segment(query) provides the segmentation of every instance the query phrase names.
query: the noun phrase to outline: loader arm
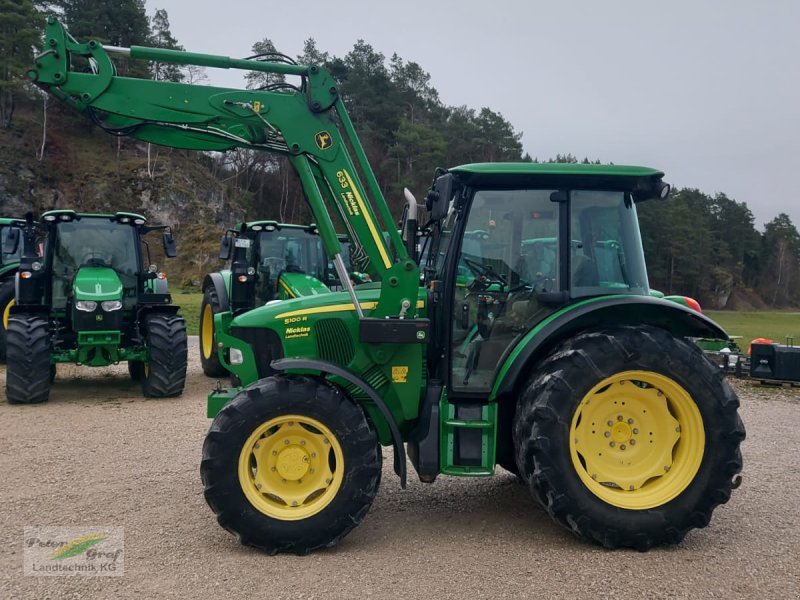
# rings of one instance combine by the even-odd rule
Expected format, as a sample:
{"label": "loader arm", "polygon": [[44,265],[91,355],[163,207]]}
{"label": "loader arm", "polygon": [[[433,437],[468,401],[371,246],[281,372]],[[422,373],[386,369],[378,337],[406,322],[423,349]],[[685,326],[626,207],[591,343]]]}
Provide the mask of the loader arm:
{"label": "loader arm", "polygon": [[[299,176],[327,253],[331,256],[360,316],[361,312],[343,262],[331,212],[337,212],[353,243],[352,256],[358,268],[381,282],[380,300],[371,317],[414,316],[419,279],[417,265],[408,254],[332,77],[325,68],[134,46],[129,49],[104,46],[98,42],[78,43],[56,19],[49,18],[43,48],[28,75],[32,82],[87,116],[107,132],[165,146],[195,150],[218,151],[240,148],[286,155]],[[245,90],[121,77],[117,75],[109,54],[125,54],[135,59],[223,68],[230,68],[300,76],[301,85],[259,90]],[[86,72],[76,69],[75,57],[82,57],[90,66]]]}

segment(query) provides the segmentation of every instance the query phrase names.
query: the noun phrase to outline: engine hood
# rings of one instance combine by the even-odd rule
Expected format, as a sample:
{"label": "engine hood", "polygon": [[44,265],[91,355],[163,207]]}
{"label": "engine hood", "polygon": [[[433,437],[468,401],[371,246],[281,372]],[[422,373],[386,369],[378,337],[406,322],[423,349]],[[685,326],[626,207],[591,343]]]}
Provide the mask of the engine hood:
{"label": "engine hood", "polygon": [[118,275],[113,269],[106,267],[80,267],[73,281],[73,292],[75,300],[89,300],[97,302],[122,299],[123,287]]}

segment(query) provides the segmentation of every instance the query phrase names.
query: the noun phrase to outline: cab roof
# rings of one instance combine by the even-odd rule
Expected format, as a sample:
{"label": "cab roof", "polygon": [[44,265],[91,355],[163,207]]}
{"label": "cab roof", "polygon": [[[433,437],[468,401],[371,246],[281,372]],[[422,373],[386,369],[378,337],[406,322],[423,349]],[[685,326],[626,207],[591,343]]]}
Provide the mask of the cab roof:
{"label": "cab roof", "polygon": [[[137,225],[142,225],[146,223],[146,218],[142,215],[134,213],[123,212],[95,214],[91,213],[79,213],[73,210],[58,209],[44,212],[40,217],[40,221],[51,222],[57,220],[70,220],[78,218],[104,218],[117,220],[123,222],[130,222],[141,221],[141,223],[134,223]],[[50,219],[47,218],[48,216],[55,217]],[[123,220],[128,218],[128,221]]]}
{"label": "cab roof", "polygon": [[479,163],[467,164],[448,169],[450,173],[456,175],[463,184],[474,187],[495,186],[501,187],[512,186],[551,187],[555,188],[566,187],[631,190],[649,190],[664,177],[664,173],[658,170],[642,166],[563,163],[497,162],[499,163]]}

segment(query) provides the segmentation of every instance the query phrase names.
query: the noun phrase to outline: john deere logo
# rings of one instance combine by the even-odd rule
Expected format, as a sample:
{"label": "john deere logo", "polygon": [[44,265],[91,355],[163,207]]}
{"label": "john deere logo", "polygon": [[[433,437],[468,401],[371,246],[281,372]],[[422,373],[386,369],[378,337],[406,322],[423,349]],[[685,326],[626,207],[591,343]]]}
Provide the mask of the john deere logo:
{"label": "john deere logo", "polygon": [[97,316],[96,314],[96,321],[101,321],[103,320],[103,316],[102,314],[98,314]]}
{"label": "john deere logo", "polygon": [[330,134],[326,131],[321,131],[315,135],[315,140],[317,145],[321,150],[325,150],[331,147],[332,143],[332,139]]}

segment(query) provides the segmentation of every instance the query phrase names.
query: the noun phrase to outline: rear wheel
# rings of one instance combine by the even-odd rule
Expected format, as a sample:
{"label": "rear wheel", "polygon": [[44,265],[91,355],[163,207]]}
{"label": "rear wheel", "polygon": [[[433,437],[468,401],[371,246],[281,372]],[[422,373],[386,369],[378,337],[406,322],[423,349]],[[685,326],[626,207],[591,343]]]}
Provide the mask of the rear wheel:
{"label": "rear wheel", "polygon": [[184,389],[187,365],[187,342],[185,322],[183,318],[172,314],[150,314],[145,317],[146,338],[149,355],[149,359],[143,366],[141,381],[144,395],[148,397],[168,397],[180,395]]}
{"label": "rear wheel", "polygon": [[15,304],[15,287],[13,278],[9,278],[0,284],[0,315],[2,318],[2,323],[0,329],[0,362],[6,362],[7,344],[6,340],[11,307]]}
{"label": "rear wheel", "polygon": [[295,376],[275,376],[258,381],[240,392],[215,418],[204,443],[201,473],[206,499],[223,527],[238,536],[241,542],[270,553],[291,552],[302,555],[319,548],[333,546],[364,519],[376,495],[381,475],[381,453],[376,433],[360,407],[338,389],[318,380]]}
{"label": "rear wheel", "polygon": [[220,362],[214,336],[214,315],[221,310],[220,304],[215,288],[212,286],[207,288],[204,292],[200,313],[200,332],[199,339],[201,363],[204,374],[211,377],[224,377],[228,372]]}
{"label": "rear wheel", "polygon": [[689,530],[707,525],[716,506],[729,500],[733,477],[742,470],[739,446],[745,434],[738,412],[738,400],[720,373],[696,347],[654,327],[619,327],[580,334],[555,350],[531,378],[520,400],[513,428],[518,465],[532,492],[554,519],[580,536],[609,547],[631,547],[644,550],[656,545],[680,542]]}
{"label": "rear wheel", "polygon": [[8,403],[14,404],[33,404],[48,401],[52,381],[51,376],[54,370],[50,360],[50,329],[48,319],[37,315],[14,314],[8,320],[7,342],[6,393]]}

